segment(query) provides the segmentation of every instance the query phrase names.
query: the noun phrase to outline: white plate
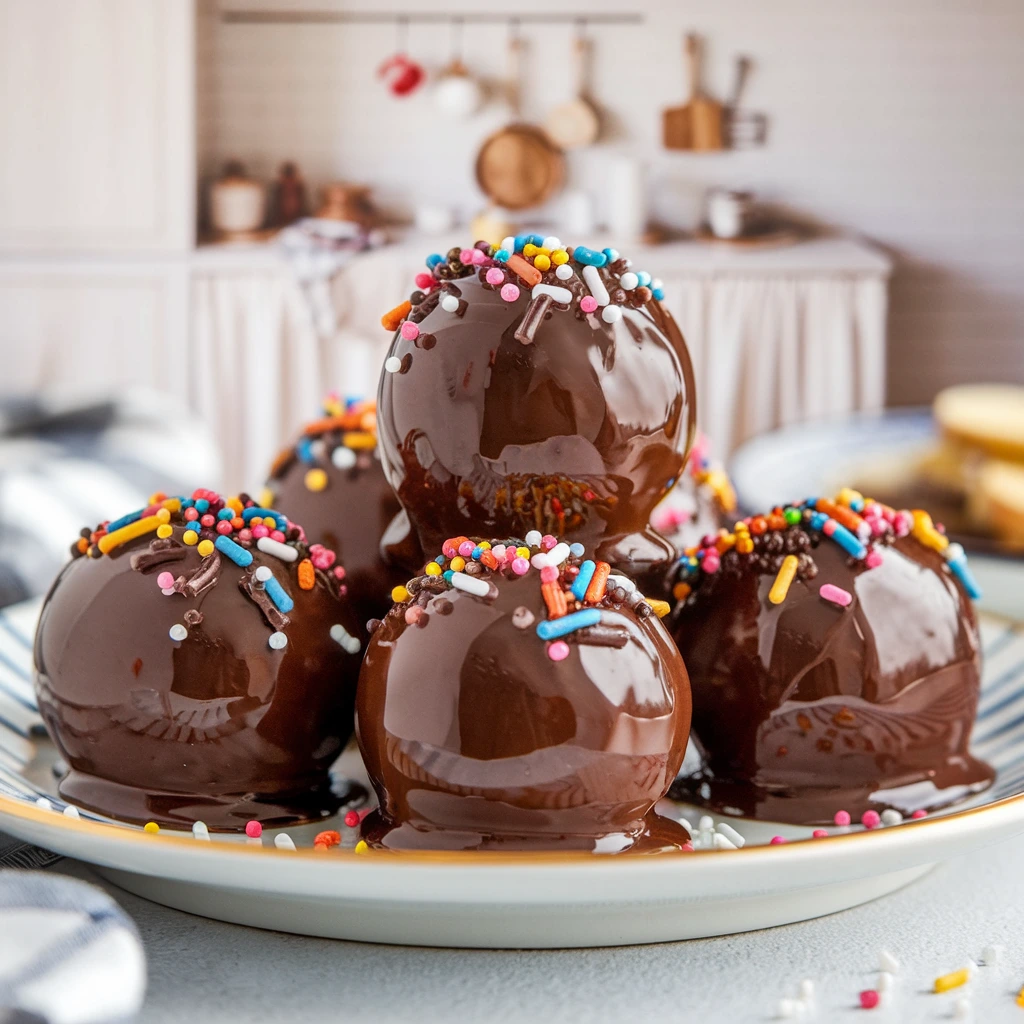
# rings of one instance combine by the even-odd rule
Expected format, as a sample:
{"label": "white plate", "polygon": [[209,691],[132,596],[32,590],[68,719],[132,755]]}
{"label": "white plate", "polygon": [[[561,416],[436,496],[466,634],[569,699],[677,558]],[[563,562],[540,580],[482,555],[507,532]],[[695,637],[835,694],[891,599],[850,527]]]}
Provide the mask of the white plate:
{"label": "white plate", "polygon": [[[227,921],[304,934],[389,943],[493,948],[598,946],[678,940],[774,926],[824,915],[880,897],[924,875],[935,863],[1024,831],[1024,628],[988,618],[982,623],[987,666],[973,750],[998,770],[994,788],[958,810],[868,833],[858,830],[824,839],[761,846],[773,833],[804,840],[809,829],[732,821],[751,840],[743,849],[646,858],[574,855],[418,854],[353,853],[354,831],[347,829],[345,847],[322,853],[310,849],[312,834],[325,825],[287,830],[300,848],[294,852],[275,849],[268,833],[259,848],[244,841],[215,836],[211,843],[164,832],[152,836],[136,828],[63,815],[48,762],[53,757],[50,742],[34,738],[38,753],[20,769],[0,768],[0,828],[29,841],[96,865],[100,873],[125,889],[168,906]],[[34,804],[40,793],[49,794],[56,810],[42,810]]]}

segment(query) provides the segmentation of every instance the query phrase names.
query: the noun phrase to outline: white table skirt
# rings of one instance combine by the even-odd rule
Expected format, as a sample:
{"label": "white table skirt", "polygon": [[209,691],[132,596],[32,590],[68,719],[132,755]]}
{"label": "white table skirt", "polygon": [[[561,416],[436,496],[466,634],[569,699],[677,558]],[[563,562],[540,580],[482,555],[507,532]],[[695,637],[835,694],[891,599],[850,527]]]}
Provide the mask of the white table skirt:
{"label": "white table skirt", "polygon": [[[712,439],[716,453],[726,455],[751,436],[782,425],[861,410],[878,410],[884,403],[888,261],[872,249],[846,238],[813,240],[784,249],[741,252],[683,243],[634,250],[634,265],[664,279],[667,304],[681,325],[692,354],[697,380],[699,425]],[[316,415],[323,394],[334,387],[345,394],[373,395],[390,337],[379,324],[380,316],[407,296],[427,252],[444,250],[458,239],[412,238],[358,257],[333,280],[332,292],[338,315],[338,333],[326,339],[317,336],[303,294],[286,267],[269,247],[198,256],[193,283],[189,401],[216,430],[224,445],[229,485],[257,487],[274,453],[304,421]]]}

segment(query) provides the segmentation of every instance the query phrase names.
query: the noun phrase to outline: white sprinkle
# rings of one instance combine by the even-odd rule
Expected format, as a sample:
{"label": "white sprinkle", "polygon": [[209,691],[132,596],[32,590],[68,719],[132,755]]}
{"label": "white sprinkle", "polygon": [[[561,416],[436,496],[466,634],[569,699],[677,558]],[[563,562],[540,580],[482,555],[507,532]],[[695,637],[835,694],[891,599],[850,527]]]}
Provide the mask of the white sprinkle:
{"label": "white sprinkle", "polygon": [[163,596],[172,596],[176,592],[173,587],[171,588],[161,588]]}
{"label": "white sprinkle", "polygon": [[609,324],[618,322],[622,317],[622,310],[620,306],[614,305],[606,305],[602,312],[602,320]]}
{"label": "white sprinkle", "polygon": [[999,963],[1002,959],[1003,949],[1002,945],[988,945],[983,950],[981,956],[981,960],[984,966],[993,966]]}
{"label": "white sprinkle", "polygon": [[813,979],[803,979],[800,984],[799,988],[800,998],[803,1002],[808,1003],[813,1001],[815,994],[815,985]]}
{"label": "white sprinkle", "polygon": [[556,302],[564,304],[571,304],[573,297],[572,292],[567,288],[541,283],[534,286],[532,293],[532,298],[537,298],[543,295],[549,295]]}
{"label": "white sprinkle", "polygon": [[277,849],[294,851],[296,847],[294,842],[288,834],[284,833],[278,833],[274,839],[274,844]]}
{"label": "white sprinkle", "polygon": [[954,542],[949,544],[943,553],[946,560],[951,562],[956,561],[964,557],[964,548],[958,543]]}
{"label": "white sprinkle", "polygon": [[610,574],[607,580],[607,586],[610,588],[616,587],[621,588],[628,593],[632,593],[636,588],[636,584],[630,578],[616,574]]}
{"label": "white sprinkle", "polygon": [[899,973],[900,969],[900,962],[891,954],[887,951],[883,950],[880,954],[879,961],[879,969],[894,975]]}
{"label": "white sprinkle", "polygon": [[965,998],[960,998],[955,1002],[952,1015],[954,1020],[969,1020],[971,1017],[971,1005],[969,1000]]}
{"label": "white sprinkle", "polygon": [[731,826],[724,822],[719,822],[716,827],[716,831],[727,837],[736,847],[741,848],[745,845],[746,839]]}
{"label": "white sprinkle", "polygon": [[331,460],[336,468],[344,470],[352,468],[356,463],[357,457],[354,451],[344,445],[340,445],[332,451]]}
{"label": "white sprinkle", "polygon": [[269,537],[260,537],[257,542],[257,546],[259,550],[265,553],[287,562],[293,562],[297,560],[298,554],[297,550],[293,547],[275,540]]}
{"label": "white sprinkle", "polygon": [[255,569],[254,575],[256,580],[264,583],[271,578],[273,574],[271,569],[266,566],[260,566]]}
{"label": "white sprinkle", "polygon": [[80,814],[78,808],[72,805],[68,805],[63,810],[63,816],[72,819],[80,819]]}
{"label": "white sprinkle", "polygon": [[486,596],[490,591],[490,584],[485,580],[471,576],[462,572],[454,572],[450,581],[455,588],[470,594],[482,597]]}
{"label": "white sprinkle", "polygon": [[500,248],[504,249],[510,253],[510,254],[515,252],[515,236],[507,236],[501,241]]}
{"label": "white sprinkle", "polygon": [[540,545],[542,538],[542,536],[540,532],[536,530],[531,530],[526,535],[524,539],[527,547],[535,547]]}
{"label": "white sprinkle", "polygon": [[202,820],[198,820],[193,823],[192,830],[193,837],[198,840],[210,841],[210,837],[207,825]]}
{"label": "white sprinkle", "polygon": [[973,979],[977,973],[978,965],[973,960],[969,959],[963,966],[962,970],[966,970],[969,980]]}
{"label": "white sprinkle", "polygon": [[725,836],[719,832],[715,832],[713,836],[713,844],[716,849],[723,849],[734,850],[738,848]]}
{"label": "white sprinkle", "polygon": [[585,265],[582,270],[582,276],[589,289],[591,294],[597,302],[599,306],[606,306],[611,299],[597,268],[591,265]]}
{"label": "white sprinkle", "polygon": [[270,635],[268,642],[271,648],[277,650],[284,649],[288,643],[288,638],[283,632],[277,631]]}
{"label": "white sprinkle", "polygon": [[651,283],[651,289],[662,289],[664,286],[662,279],[658,278],[654,278]]}
{"label": "white sprinkle", "polygon": [[547,553],[550,565],[557,566],[562,564],[570,555],[570,546],[563,542],[559,542]]}
{"label": "white sprinkle", "polygon": [[542,248],[547,248],[553,252],[556,250],[561,249],[562,245],[560,239],[555,236],[548,236],[543,239]]}
{"label": "white sprinkle", "polygon": [[457,296],[449,294],[443,296],[440,302],[441,308],[447,312],[455,312],[458,310],[460,302]]}
{"label": "white sprinkle", "polygon": [[693,826],[687,818],[682,817],[675,819],[692,835],[695,831]]}
{"label": "white sprinkle", "polygon": [[777,1017],[780,1019],[791,1019],[795,1017],[798,1011],[797,1002],[791,999],[785,998],[779,1001],[777,1008]]}
{"label": "white sprinkle", "polygon": [[384,363],[384,369],[389,373],[397,373],[401,369],[402,363],[401,359],[396,356],[389,356]]}
{"label": "white sprinkle", "polygon": [[35,802],[36,806],[40,809],[49,811],[53,809],[52,803],[46,797],[38,797]]}
{"label": "white sprinkle", "polygon": [[329,633],[332,639],[340,645],[347,652],[353,654],[358,652],[361,646],[360,641],[349,633],[341,624],[335,624],[331,626]]}
{"label": "white sprinkle", "polygon": [[539,570],[550,565],[551,564],[548,553],[540,552],[531,557],[530,562],[533,567]]}
{"label": "white sprinkle", "polygon": [[903,822],[903,816],[899,811],[890,808],[882,811],[880,816],[882,824],[888,826],[897,825]]}
{"label": "white sprinkle", "polygon": [[566,281],[570,279],[574,276],[574,272],[571,266],[567,264],[561,264],[556,267],[555,274],[558,280]]}
{"label": "white sprinkle", "polygon": [[702,815],[699,820],[698,827],[701,832],[712,831],[714,828],[714,822],[713,818],[707,815]]}
{"label": "white sprinkle", "polygon": [[880,993],[887,993],[893,990],[895,980],[894,975],[888,971],[883,970],[879,973],[876,985],[876,990]]}
{"label": "white sprinkle", "polygon": [[175,641],[182,641],[188,636],[188,629],[183,625],[179,623],[172,626],[169,631],[170,638]]}
{"label": "white sprinkle", "polygon": [[636,273],[631,272],[627,272],[622,274],[619,281],[620,286],[625,290],[629,291],[635,289],[639,283],[639,279]]}

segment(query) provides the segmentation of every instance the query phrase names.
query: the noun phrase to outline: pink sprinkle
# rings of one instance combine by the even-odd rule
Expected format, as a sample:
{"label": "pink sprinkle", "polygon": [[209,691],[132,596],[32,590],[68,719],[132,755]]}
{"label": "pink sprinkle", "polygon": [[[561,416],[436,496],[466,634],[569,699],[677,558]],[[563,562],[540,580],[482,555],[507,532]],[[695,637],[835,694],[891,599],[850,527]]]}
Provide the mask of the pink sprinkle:
{"label": "pink sprinkle", "polygon": [[517,556],[512,562],[512,568],[515,573],[520,576],[524,575],[529,571],[530,565],[529,561],[521,556]]}
{"label": "pink sprinkle", "polygon": [[701,563],[702,570],[706,573],[714,573],[718,571],[720,567],[720,561],[717,555],[709,553],[704,558]]}
{"label": "pink sprinkle", "polygon": [[850,813],[844,810],[838,810],[834,816],[834,822],[837,826],[844,827],[850,825],[851,819]]}
{"label": "pink sprinkle", "polygon": [[540,576],[542,583],[555,582],[559,576],[559,570],[554,566],[545,566],[541,569]]}
{"label": "pink sprinkle", "polygon": [[359,821],[361,824],[365,817],[371,813],[372,808],[365,808],[358,811]]}
{"label": "pink sprinkle", "polygon": [[876,549],[871,549],[866,557],[866,563],[869,568],[875,568],[882,564],[883,558],[881,552]]}
{"label": "pink sprinkle", "polygon": [[257,539],[269,536],[270,532],[269,528],[262,524],[258,524],[252,528],[252,537]]}
{"label": "pink sprinkle", "polygon": [[345,825],[350,828],[354,828],[361,822],[358,814],[355,810],[351,810],[345,813],[344,820]]}
{"label": "pink sprinkle", "polygon": [[862,825],[869,829],[877,828],[881,823],[880,815],[875,810],[866,810],[862,816],[861,821]]}
{"label": "pink sprinkle", "polygon": [[216,519],[212,514],[205,514],[201,517],[200,522],[201,526],[208,528],[215,526]]}
{"label": "pink sprinkle", "polygon": [[490,269],[486,272],[485,279],[487,283],[496,286],[502,284],[505,279],[504,273],[499,269],[495,267]]}
{"label": "pink sprinkle", "polygon": [[842,607],[848,606],[852,601],[852,595],[845,590],[832,584],[825,584],[820,587],[819,593],[820,597]]}
{"label": "pink sprinkle", "polygon": [[159,574],[157,578],[157,584],[160,589],[168,589],[173,587],[175,578],[172,573],[165,571]]}
{"label": "pink sprinkle", "polygon": [[465,265],[473,265],[476,261],[478,250],[466,248],[460,251],[459,260]]}
{"label": "pink sprinkle", "polygon": [[333,568],[333,573],[338,580],[344,579],[346,575],[346,569],[342,566],[338,565]]}
{"label": "pink sprinkle", "polygon": [[270,534],[270,538],[281,543],[285,542],[286,538],[285,534],[279,530],[273,530]]}
{"label": "pink sprinkle", "polygon": [[424,613],[423,608],[418,605],[412,605],[405,611],[405,620],[407,624],[413,625],[417,623]]}
{"label": "pink sprinkle", "polygon": [[501,298],[507,302],[514,302],[519,298],[520,290],[515,284],[509,283],[503,285],[500,291]]}
{"label": "pink sprinkle", "polygon": [[580,307],[583,312],[588,313],[594,312],[597,308],[597,301],[592,295],[586,295],[580,301]]}
{"label": "pink sprinkle", "polygon": [[912,525],[912,518],[908,513],[901,511],[894,516],[893,526],[898,537],[903,537],[909,535]]}
{"label": "pink sprinkle", "polygon": [[216,527],[216,532],[222,535],[227,535],[231,533],[233,528],[232,527],[230,521],[224,520],[218,520]]}
{"label": "pink sprinkle", "polygon": [[260,822],[255,820],[250,820],[245,827],[245,834],[251,838],[259,838],[262,834],[263,828]]}
{"label": "pink sprinkle", "polygon": [[185,508],[184,517],[186,521],[193,521],[199,518],[199,512],[193,507]]}
{"label": "pink sprinkle", "polygon": [[541,550],[545,552],[552,550],[557,545],[557,539],[551,535],[544,535],[541,540]]}
{"label": "pink sprinkle", "polygon": [[458,554],[465,558],[471,558],[475,546],[471,541],[466,541],[459,545]]}
{"label": "pink sprinkle", "polygon": [[458,553],[456,547],[451,542],[451,540],[446,540],[442,546],[442,554],[447,558],[452,558]]}
{"label": "pink sprinkle", "polygon": [[506,545],[499,545],[492,546],[491,553],[499,562],[505,558],[506,550]]}
{"label": "pink sprinkle", "polygon": [[548,646],[547,652],[550,659],[557,662],[561,661],[568,657],[570,652],[568,644],[560,640],[556,640]]}
{"label": "pink sprinkle", "polygon": [[422,272],[415,275],[415,284],[418,289],[423,290],[431,288],[435,282],[432,275],[424,272]]}
{"label": "pink sprinkle", "polygon": [[912,812],[911,818],[915,820],[919,820],[927,816],[927,812],[923,809],[919,809]]}
{"label": "pink sprinkle", "polygon": [[779,845],[787,843],[787,839],[781,836],[773,836],[769,843],[772,845]]}
{"label": "pink sprinkle", "polygon": [[411,321],[407,320],[402,323],[400,331],[401,336],[404,340],[411,341],[415,340],[420,334],[420,330],[417,324]]}
{"label": "pink sprinkle", "polygon": [[813,838],[819,839],[822,838],[827,838],[830,834],[824,829],[815,829],[812,834]]}
{"label": "pink sprinkle", "polygon": [[248,542],[252,540],[253,536],[252,530],[248,528],[244,528],[238,532],[238,540],[242,542]]}
{"label": "pink sprinkle", "polygon": [[826,520],[822,527],[822,531],[825,535],[830,537],[833,536],[838,525],[836,521],[830,518]]}
{"label": "pink sprinkle", "polygon": [[865,1009],[875,1009],[879,1004],[880,1000],[880,996],[878,992],[874,990],[865,990],[860,993],[859,999],[861,1007]]}
{"label": "pink sprinkle", "polygon": [[693,852],[694,848],[691,842],[686,842],[680,847],[681,851],[686,852]]}

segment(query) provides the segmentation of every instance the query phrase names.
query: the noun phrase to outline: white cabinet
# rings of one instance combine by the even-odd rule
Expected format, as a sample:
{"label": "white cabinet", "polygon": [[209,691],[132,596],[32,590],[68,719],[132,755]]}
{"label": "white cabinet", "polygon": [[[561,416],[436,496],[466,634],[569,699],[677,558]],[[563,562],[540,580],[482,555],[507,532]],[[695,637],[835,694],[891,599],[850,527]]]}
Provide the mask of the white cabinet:
{"label": "white cabinet", "polygon": [[124,251],[185,250],[193,244],[195,228],[194,6],[189,0],[0,0],[0,251]]}

